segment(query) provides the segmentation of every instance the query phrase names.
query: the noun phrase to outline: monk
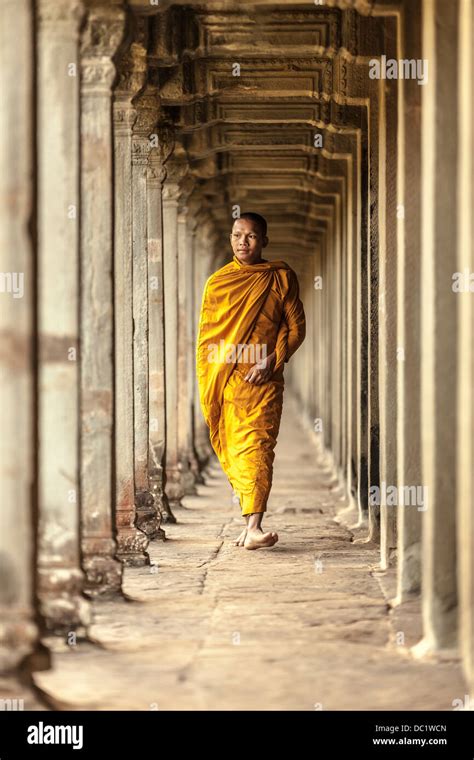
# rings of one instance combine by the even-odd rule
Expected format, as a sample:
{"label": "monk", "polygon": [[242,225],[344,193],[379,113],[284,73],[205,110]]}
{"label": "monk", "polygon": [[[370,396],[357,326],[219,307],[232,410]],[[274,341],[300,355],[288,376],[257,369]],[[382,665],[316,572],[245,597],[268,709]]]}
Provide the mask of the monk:
{"label": "monk", "polygon": [[275,448],[281,420],[284,384],[283,373],[284,365],[301,344],[305,336],[305,317],[296,274],[284,261],[269,261],[262,258],[262,251],[269,243],[266,220],[259,214],[247,211],[234,222],[230,238],[233,254],[233,260],[210,276],[205,286],[200,316],[197,346],[197,371],[201,408],[210,432],[210,442],[237,497],[246,526],[233,544],[251,550],[272,546],[279,540],[276,532],[263,532],[262,521],[271,489]]}

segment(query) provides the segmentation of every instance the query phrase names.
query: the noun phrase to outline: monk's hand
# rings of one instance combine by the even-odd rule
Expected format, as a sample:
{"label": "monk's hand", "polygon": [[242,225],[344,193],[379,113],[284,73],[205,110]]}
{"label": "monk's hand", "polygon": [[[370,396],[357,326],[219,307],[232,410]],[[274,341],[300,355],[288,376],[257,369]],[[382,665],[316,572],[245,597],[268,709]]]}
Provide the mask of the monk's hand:
{"label": "monk's hand", "polygon": [[252,366],[244,379],[250,383],[258,385],[266,382],[271,379],[276,361],[276,357],[275,353],[270,354],[264,359]]}

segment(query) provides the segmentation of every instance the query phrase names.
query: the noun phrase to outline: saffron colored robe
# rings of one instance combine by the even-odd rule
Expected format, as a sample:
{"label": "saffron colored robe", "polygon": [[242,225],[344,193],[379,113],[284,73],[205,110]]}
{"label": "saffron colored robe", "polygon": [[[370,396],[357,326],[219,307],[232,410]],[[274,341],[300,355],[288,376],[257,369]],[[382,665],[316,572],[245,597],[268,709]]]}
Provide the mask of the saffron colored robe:
{"label": "saffron colored robe", "polygon": [[[211,444],[234,491],[239,497],[242,515],[265,511],[272,482],[274,452],[281,419],[284,386],[283,367],[305,338],[305,317],[296,274],[284,261],[266,261],[253,265],[244,265],[234,256],[232,261],[210,276],[205,286],[200,316],[197,346],[197,375],[202,412],[210,431]],[[275,351],[276,361],[271,380],[258,385],[244,380],[247,373],[256,362]]]}

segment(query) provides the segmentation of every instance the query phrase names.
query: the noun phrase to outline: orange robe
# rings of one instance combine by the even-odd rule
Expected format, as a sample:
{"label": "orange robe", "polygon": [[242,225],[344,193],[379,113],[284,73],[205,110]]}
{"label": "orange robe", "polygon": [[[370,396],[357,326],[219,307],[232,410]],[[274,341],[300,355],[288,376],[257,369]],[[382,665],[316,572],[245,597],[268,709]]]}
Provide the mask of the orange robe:
{"label": "orange robe", "polygon": [[[232,261],[213,274],[206,283],[202,303],[197,344],[197,374],[202,412],[210,431],[211,444],[232,487],[239,498],[243,515],[265,511],[272,482],[274,451],[280,424],[284,388],[283,367],[305,338],[305,317],[296,275],[284,261],[267,261],[253,265],[244,265],[234,256]],[[274,351],[277,357],[271,380],[257,386],[243,379],[255,362]]]}

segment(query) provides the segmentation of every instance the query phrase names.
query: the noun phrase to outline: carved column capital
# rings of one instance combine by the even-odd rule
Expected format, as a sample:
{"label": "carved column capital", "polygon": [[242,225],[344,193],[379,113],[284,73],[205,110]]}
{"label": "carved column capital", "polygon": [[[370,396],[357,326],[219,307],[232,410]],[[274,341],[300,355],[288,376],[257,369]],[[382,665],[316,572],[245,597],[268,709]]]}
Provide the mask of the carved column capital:
{"label": "carved column capital", "polygon": [[158,129],[158,138],[162,164],[166,164],[174,152],[175,144],[175,130],[169,125],[165,125],[161,124]]}
{"label": "carved column capital", "polygon": [[132,134],[132,164],[146,166],[148,165],[148,160],[151,149],[151,145],[148,137]]}
{"label": "carved column capital", "polygon": [[83,32],[81,44],[81,64],[82,88],[88,92],[109,93],[116,75],[116,70],[112,59],[118,48],[123,37],[125,25],[125,10],[120,7],[99,6],[90,8],[85,28]]}
{"label": "carved column capital", "polygon": [[187,203],[191,196],[195,186],[195,181],[193,177],[186,171],[180,186],[181,191],[180,196],[179,215],[185,218],[188,213],[189,209]]}
{"label": "carved column capital", "polygon": [[137,116],[136,109],[132,106],[130,102],[121,100],[116,100],[113,105],[113,111],[114,129],[117,134],[130,134],[136,121]]}
{"label": "carved column capital", "polygon": [[130,135],[137,121],[137,110],[132,103],[133,98],[140,92],[145,85],[147,74],[147,60],[148,26],[146,19],[139,17],[133,17],[133,30],[130,37],[123,46],[121,52],[116,59],[117,83],[114,89],[114,128],[117,135]]}
{"label": "carved column capital", "polygon": [[188,229],[192,237],[195,237],[197,229],[198,223],[198,217],[197,210],[192,205],[190,209],[191,212],[188,216],[187,223]]}
{"label": "carved column capital", "polygon": [[148,23],[146,19],[134,16],[132,32],[125,42],[121,49],[116,61],[117,71],[117,83],[115,89],[116,96],[124,98],[131,99],[136,96],[145,85],[146,81],[148,65],[147,60],[148,32]]}
{"label": "carved column capital", "polygon": [[158,93],[155,87],[148,85],[142,93],[133,100],[133,104],[137,112],[137,120],[134,129],[135,133],[145,137],[149,137],[155,129],[155,141],[156,145],[150,147],[158,147],[159,137],[157,126],[159,112]]}
{"label": "carved column capital", "polygon": [[178,203],[183,192],[182,181],[189,171],[189,167],[187,163],[183,161],[176,161],[169,161],[166,167],[167,171],[167,176],[163,186],[163,200],[169,202]]}
{"label": "carved column capital", "polygon": [[180,194],[180,190],[179,183],[170,182],[167,178],[163,186],[163,193],[162,197],[164,202],[173,203],[177,205],[179,200]]}
{"label": "carved column capital", "polygon": [[162,161],[160,148],[152,148],[149,155],[148,172],[148,178],[150,185],[161,187],[163,184],[167,176],[167,171]]}
{"label": "carved column capital", "polygon": [[133,106],[135,107],[137,116],[133,126],[132,147],[132,163],[146,165],[151,151],[154,147],[158,147],[159,141],[158,134],[155,130],[158,118],[159,110],[157,91],[153,86],[148,85],[145,89],[138,97],[133,100]]}
{"label": "carved column capital", "polygon": [[61,31],[64,27],[73,26],[78,29],[84,10],[82,0],[38,0],[37,4],[38,16],[38,21],[40,28],[47,26],[53,27],[57,35],[61,36]]}

